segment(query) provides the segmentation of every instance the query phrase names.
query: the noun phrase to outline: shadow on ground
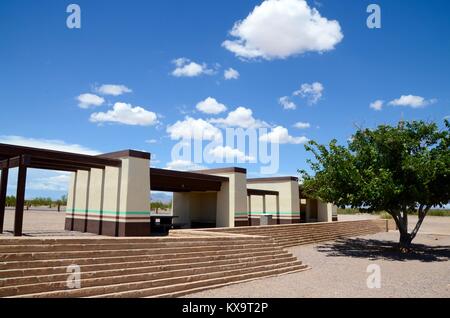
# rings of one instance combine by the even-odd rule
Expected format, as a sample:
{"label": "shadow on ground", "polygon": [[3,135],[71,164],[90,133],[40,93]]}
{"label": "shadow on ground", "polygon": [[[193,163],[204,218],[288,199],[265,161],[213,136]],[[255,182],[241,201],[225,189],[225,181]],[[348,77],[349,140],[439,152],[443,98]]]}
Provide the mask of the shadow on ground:
{"label": "shadow on ground", "polygon": [[450,246],[429,246],[421,244],[412,244],[412,252],[405,254],[403,254],[398,251],[398,243],[392,241],[357,238],[352,239],[341,239],[328,243],[320,245],[316,248],[319,252],[326,253],[326,256],[332,256],[337,257],[341,256],[346,257],[364,258],[374,260],[385,259],[383,260],[405,261],[416,260],[424,262],[440,262],[450,260]]}

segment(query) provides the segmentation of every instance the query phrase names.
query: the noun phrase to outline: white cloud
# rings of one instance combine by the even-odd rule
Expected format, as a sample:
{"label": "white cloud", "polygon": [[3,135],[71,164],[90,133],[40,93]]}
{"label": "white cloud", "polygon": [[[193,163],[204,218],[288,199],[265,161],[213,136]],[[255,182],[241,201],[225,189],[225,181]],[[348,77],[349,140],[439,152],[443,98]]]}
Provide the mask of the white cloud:
{"label": "white cloud", "polygon": [[324,89],[324,85],[319,82],[315,82],[311,84],[309,84],[305,83],[301,85],[301,88],[293,93],[294,96],[302,96],[300,97],[305,98],[308,100],[308,104],[311,105],[316,104],[322,97]]}
{"label": "white cloud", "polygon": [[232,68],[230,68],[224,71],[224,77],[226,80],[237,79],[241,76],[240,75],[238,71]]}
{"label": "white cloud", "polygon": [[176,77],[194,77],[199,76],[203,74],[210,75],[214,74],[214,70],[208,68],[207,64],[203,63],[204,64],[200,64],[193,62],[186,58],[178,58],[173,61],[173,63],[177,67],[172,71],[172,75]]}
{"label": "white cloud", "polygon": [[144,141],[149,144],[154,144],[158,142],[156,139],[151,139]]}
{"label": "white cloud", "polygon": [[256,6],[253,10],[244,20],[236,22],[229,34],[236,39],[224,41],[222,45],[237,56],[245,59],[262,58],[269,60],[274,59],[282,59],[307,52],[323,52],[331,50],[344,38],[338,21],[325,19],[315,8],[310,8],[305,0],[267,0]]}
{"label": "white cloud", "polygon": [[310,123],[306,122],[296,122],[298,123],[294,124],[294,127],[300,129],[307,129],[311,127]]}
{"label": "white cloud", "polygon": [[107,84],[103,84],[105,85],[102,85],[98,88],[95,90],[99,93],[104,95],[108,95],[117,96],[121,95],[125,93],[130,93],[133,91],[127,87],[123,85]]}
{"label": "white cloud", "polygon": [[294,110],[298,107],[297,106],[294,102],[292,102],[288,96],[284,96],[280,98],[279,99],[279,104],[286,110]]}
{"label": "white cloud", "polygon": [[114,104],[113,109],[106,112],[93,113],[90,117],[90,121],[96,123],[110,122],[115,123],[119,123],[127,125],[131,125],[148,126],[154,125],[158,123],[157,116],[155,113],[138,106],[134,107],[130,104],[118,102]]}
{"label": "white cloud", "polygon": [[31,190],[48,191],[53,191],[64,192],[68,190],[68,186],[70,179],[70,173],[63,173],[56,175],[50,176],[45,176],[36,178],[32,178],[27,185],[27,189]]}
{"label": "white cloud", "polygon": [[81,108],[86,109],[92,107],[90,106],[98,107],[96,106],[101,106],[105,101],[105,99],[101,97],[94,94],[86,93],[87,94],[82,94],[77,97],[78,102],[79,102],[78,106]]}
{"label": "white cloud", "polygon": [[202,119],[195,119],[188,116],[182,121],[178,121],[172,125],[167,127],[167,132],[170,136],[172,140],[186,139],[207,140],[219,140],[222,138],[222,134],[220,130],[212,125],[206,121]]}
{"label": "white cloud", "polygon": [[8,135],[0,136],[0,143],[29,147],[44,149],[61,151],[68,152],[85,154],[92,155],[97,155],[101,152],[76,144],[69,144],[61,140],[43,139],[28,138],[20,136]]}
{"label": "white cloud", "polygon": [[193,161],[181,160],[175,160],[168,163],[167,164],[165,168],[166,169],[172,170],[183,171],[198,170],[205,169],[205,167],[198,164],[191,162]]}
{"label": "white cloud", "polygon": [[210,119],[209,122],[221,125],[227,127],[255,128],[264,127],[268,127],[268,124],[262,121],[258,120],[253,117],[253,112],[251,109],[243,107],[239,107],[228,114],[226,118]]}
{"label": "white cloud", "polygon": [[400,98],[392,100],[389,104],[389,105],[396,106],[403,106],[415,108],[421,108],[433,104],[437,102],[437,99],[433,99],[427,100],[424,98],[420,96],[408,95],[402,95]]}
{"label": "white cloud", "polygon": [[225,105],[220,103],[215,99],[211,97],[207,97],[204,101],[199,102],[196,106],[197,110],[207,114],[218,114],[223,112],[227,110],[227,108]]}
{"label": "white cloud", "polygon": [[267,142],[279,144],[304,144],[308,142],[309,140],[308,138],[303,136],[301,137],[294,137],[290,135],[287,128],[280,126],[278,126],[274,128],[270,132],[264,135],[260,136],[260,141],[263,142]]}
{"label": "white cloud", "polygon": [[380,100],[377,100],[375,101],[370,104],[370,108],[371,108],[377,111],[381,111],[382,110],[384,105],[384,101]]}
{"label": "white cloud", "polygon": [[234,148],[229,147],[231,146],[217,146],[209,151],[210,155],[217,159],[225,159],[227,163],[228,162],[234,161],[235,159],[241,162],[251,161],[255,159],[254,158],[250,156],[246,156],[241,150]]}

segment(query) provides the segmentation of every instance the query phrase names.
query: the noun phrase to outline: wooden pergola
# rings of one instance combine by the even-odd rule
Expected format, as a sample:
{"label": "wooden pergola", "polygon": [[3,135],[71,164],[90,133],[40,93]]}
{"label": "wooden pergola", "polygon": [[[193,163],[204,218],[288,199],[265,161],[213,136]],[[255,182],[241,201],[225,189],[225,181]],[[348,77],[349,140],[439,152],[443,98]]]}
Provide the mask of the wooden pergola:
{"label": "wooden pergola", "polygon": [[6,200],[9,169],[14,168],[18,168],[18,173],[14,227],[14,236],[22,236],[23,220],[23,216],[25,197],[27,169],[30,168],[61,171],[74,172],[81,170],[90,171],[90,169],[105,169],[106,166],[121,167],[121,160],[99,156],[94,156],[51,150],[4,144],[0,144],[0,167],[1,171],[0,188],[0,233],[3,233]]}
{"label": "wooden pergola", "polygon": [[220,191],[223,182],[229,181],[228,177],[224,177],[193,172],[184,172],[164,169],[150,168],[151,191],[179,192],[193,192]]}

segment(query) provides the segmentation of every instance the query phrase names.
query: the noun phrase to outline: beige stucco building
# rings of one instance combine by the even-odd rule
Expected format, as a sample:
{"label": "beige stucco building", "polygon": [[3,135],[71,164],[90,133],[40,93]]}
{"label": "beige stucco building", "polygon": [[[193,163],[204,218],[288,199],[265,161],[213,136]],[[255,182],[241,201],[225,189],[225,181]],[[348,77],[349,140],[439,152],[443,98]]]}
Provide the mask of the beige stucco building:
{"label": "beige stucco building", "polygon": [[329,222],[337,218],[336,207],[330,204],[307,198],[302,198],[297,177],[248,178],[246,169],[236,167],[185,172],[150,168],[150,153],[127,150],[103,155],[104,158],[118,159],[122,164],[118,167],[107,167],[103,169],[91,169],[87,171],[77,171],[72,173],[66,213],[66,229],[112,236],[141,236],[150,234],[150,191],[167,191],[173,193],[172,213],[178,226],[183,228],[248,226],[298,223],[303,222]]}

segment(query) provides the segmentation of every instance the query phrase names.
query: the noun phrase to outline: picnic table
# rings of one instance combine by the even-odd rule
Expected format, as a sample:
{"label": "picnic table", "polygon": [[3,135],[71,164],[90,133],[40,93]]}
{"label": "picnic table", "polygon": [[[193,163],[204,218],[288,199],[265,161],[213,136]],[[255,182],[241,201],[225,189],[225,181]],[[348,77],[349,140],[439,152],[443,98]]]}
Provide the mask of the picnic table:
{"label": "picnic table", "polygon": [[173,225],[173,219],[178,218],[178,216],[158,215],[151,215],[150,219],[151,233],[152,236],[168,236],[169,232]]}

